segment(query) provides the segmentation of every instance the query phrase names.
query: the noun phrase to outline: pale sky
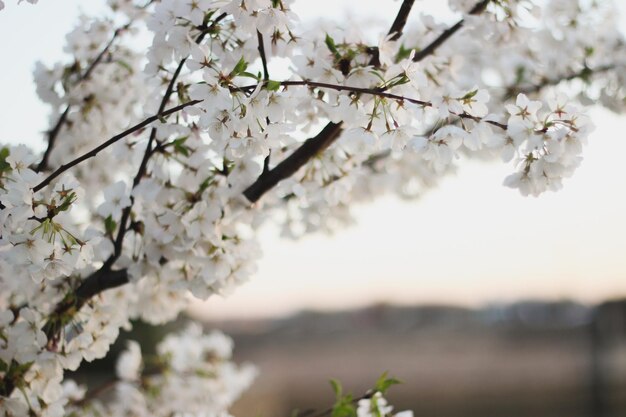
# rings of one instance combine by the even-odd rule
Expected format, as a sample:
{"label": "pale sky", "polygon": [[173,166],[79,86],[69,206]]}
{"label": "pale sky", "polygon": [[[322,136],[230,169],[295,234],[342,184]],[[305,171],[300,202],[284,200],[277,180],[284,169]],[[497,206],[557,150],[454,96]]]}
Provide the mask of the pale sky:
{"label": "pale sky", "polygon": [[[381,301],[407,303],[457,303],[468,305],[533,297],[556,299],[565,297],[591,302],[610,297],[626,296],[626,165],[623,161],[626,150],[626,119],[596,108],[592,115],[597,128],[584,152],[584,162],[573,178],[566,181],[564,190],[534,198],[526,198],[500,184],[512,167],[498,163],[486,164],[464,163],[456,176],[446,179],[440,187],[417,201],[403,202],[387,197],[356,209],[358,224],[333,236],[313,235],[296,242],[278,239],[275,230],[262,230],[263,257],[257,274],[227,299],[214,297],[200,309],[214,318],[267,316],[290,312],[303,308],[347,308]],[[41,0],[35,7],[9,0],[0,15],[2,70],[0,78],[0,142],[22,142],[41,148],[41,132],[47,127],[47,109],[37,101],[31,74],[35,60],[52,62],[61,58],[65,33],[73,26],[80,6],[87,12],[102,10],[102,0]],[[392,21],[399,3],[390,0],[344,1],[316,0],[299,0],[295,9],[308,19],[327,13],[341,22],[345,21],[345,8],[373,14],[383,21]],[[437,2],[430,0],[416,3],[426,7]]]}

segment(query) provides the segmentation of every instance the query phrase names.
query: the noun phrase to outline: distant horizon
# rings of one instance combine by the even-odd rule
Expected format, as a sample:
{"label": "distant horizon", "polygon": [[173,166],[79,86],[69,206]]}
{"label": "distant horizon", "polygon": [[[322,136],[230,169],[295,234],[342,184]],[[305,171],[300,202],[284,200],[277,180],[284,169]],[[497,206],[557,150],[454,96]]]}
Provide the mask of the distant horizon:
{"label": "distant horizon", "polygon": [[428,301],[409,303],[382,301],[373,301],[366,304],[345,307],[327,308],[304,307],[300,309],[289,311],[275,315],[232,316],[213,318],[208,316],[202,303],[197,303],[187,310],[186,314],[190,317],[203,323],[224,322],[243,322],[270,321],[294,318],[308,313],[324,315],[329,315],[365,311],[378,308],[408,308],[455,308],[476,311],[486,310],[490,308],[511,307],[523,304],[535,303],[545,305],[553,305],[570,303],[591,309],[591,308],[610,303],[626,303],[626,293],[620,296],[609,297],[602,300],[587,302],[571,298],[523,298],[512,300],[488,301],[475,304],[468,304],[449,302]]}

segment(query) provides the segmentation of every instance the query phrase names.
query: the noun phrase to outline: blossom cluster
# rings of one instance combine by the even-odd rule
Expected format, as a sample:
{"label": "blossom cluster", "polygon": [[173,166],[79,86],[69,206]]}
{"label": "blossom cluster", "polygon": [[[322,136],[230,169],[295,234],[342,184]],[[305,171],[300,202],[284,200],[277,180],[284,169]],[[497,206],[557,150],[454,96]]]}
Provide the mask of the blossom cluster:
{"label": "blossom cluster", "polygon": [[[318,230],[331,231],[351,222],[350,206],[389,192],[417,198],[453,171],[462,159],[502,159],[513,171],[503,182],[526,196],[559,189],[580,163],[584,143],[593,127],[582,104],[596,101],[619,112],[625,110],[626,52],[609,2],[551,0],[543,7],[531,0],[517,2],[456,0],[449,3],[461,20],[450,26],[424,14],[389,30],[354,25],[343,29],[326,21],[307,28],[291,10],[292,0],[164,0],[139,4],[131,0],[109,0],[111,14],[100,18],[82,18],[67,37],[68,60],[49,67],[40,64],[34,69],[38,95],[51,109],[46,151],[41,156],[22,145],[0,146],[0,340],[0,412],[11,415],[62,415],[70,412],[123,415],[167,415],[177,412],[198,413],[202,392],[210,392],[215,415],[221,415],[251,379],[252,371],[229,364],[230,343],[220,335],[202,336],[196,327],[165,341],[159,347],[161,374],[143,375],[139,345],[131,344],[119,363],[115,402],[86,402],[81,389],[64,379],[64,372],[106,355],[119,333],[136,318],[159,324],[176,318],[193,296],[205,299],[217,294],[226,296],[253,275],[260,252],[256,232],[263,223],[278,222],[285,235],[294,237]],[[392,412],[375,396],[360,406],[358,415],[386,415]],[[284,63],[280,77],[275,75],[279,61]],[[151,38],[144,51],[136,45]]]}
{"label": "blossom cluster", "polygon": [[64,389],[69,400],[68,412],[86,416],[126,416],[130,415],[141,416],[202,415],[227,416],[227,410],[240,395],[251,383],[257,372],[251,365],[238,366],[230,362],[232,351],[232,340],[219,332],[204,334],[198,325],[191,325],[179,334],[167,336],[157,347],[157,357],[143,358],[139,344],[130,341],[127,348],[120,356],[117,363],[117,380],[105,387],[115,393],[112,401],[103,402],[100,398],[103,394],[102,389],[90,397],[90,393],[72,384]]}

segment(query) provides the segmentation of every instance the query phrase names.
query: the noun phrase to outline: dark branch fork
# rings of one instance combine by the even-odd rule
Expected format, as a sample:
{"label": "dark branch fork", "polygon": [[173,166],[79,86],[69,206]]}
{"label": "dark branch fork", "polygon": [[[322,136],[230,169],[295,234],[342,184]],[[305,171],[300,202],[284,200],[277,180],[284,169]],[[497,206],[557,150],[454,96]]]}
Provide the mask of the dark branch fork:
{"label": "dark branch fork", "polygon": [[[462,28],[465,23],[465,19],[461,19],[455,24],[446,30],[428,45],[416,53],[413,58],[413,62],[419,62],[428,56],[434,54],[439,47],[445,43],[448,39]],[[491,1],[492,0],[483,0],[472,8],[469,12],[470,15],[480,15],[486,8]]]}

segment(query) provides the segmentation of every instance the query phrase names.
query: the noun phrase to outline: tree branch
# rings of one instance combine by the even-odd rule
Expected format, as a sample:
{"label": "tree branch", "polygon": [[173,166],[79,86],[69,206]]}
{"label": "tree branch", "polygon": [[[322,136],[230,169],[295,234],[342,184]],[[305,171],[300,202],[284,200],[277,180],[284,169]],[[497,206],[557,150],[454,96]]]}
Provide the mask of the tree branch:
{"label": "tree branch", "polygon": [[[263,78],[266,83],[269,79],[269,73],[267,63],[267,59],[264,44],[264,40],[263,36],[261,32],[257,30],[258,48],[259,54],[262,62],[263,72]],[[271,156],[271,150],[264,160],[263,169],[262,173],[266,173],[269,169]],[[269,117],[266,117],[266,121],[269,126],[270,121]]]}
{"label": "tree branch", "polygon": [[[37,166],[35,170],[37,172],[44,171],[48,166],[50,156],[62,127],[67,120],[71,106],[68,104],[55,125],[49,132],[48,137],[48,144],[41,161]],[[83,81],[89,78],[94,70],[106,55],[116,39],[122,32],[130,27],[131,23],[129,23],[115,30],[112,37],[95,59],[91,63],[83,74],[78,79],[75,86],[79,84]]]}
{"label": "tree branch", "polygon": [[389,40],[396,41],[401,37],[409,15],[412,8],[415,0],[404,0],[392,25],[387,35],[392,35]]}
{"label": "tree branch", "polygon": [[[289,177],[310,160],[316,154],[329,146],[338,138],[341,131],[341,123],[335,123],[329,122],[318,135],[305,141],[305,143],[286,159],[270,171],[264,171],[258,179],[243,192],[249,201],[254,202],[258,201],[263,194],[271,189],[282,180]],[[305,85],[323,88],[330,88],[340,91],[349,91],[372,94],[373,92],[380,96],[399,100],[403,99],[420,105],[429,106],[432,104],[418,100],[405,98],[380,91],[305,81],[295,81],[293,82],[284,82],[284,86],[293,85]],[[464,25],[463,19],[443,33],[429,45],[415,55],[413,59],[416,63],[432,53]],[[402,31],[414,2],[405,0],[401,6],[399,12],[390,29],[390,33],[398,33]],[[483,0],[472,8],[468,14],[476,15],[483,12],[491,0]],[[463,118],[475,118],[468,114],[457,115]],[[490,124],[501,125],[494,121]],[[372,62],[377,58],[372,57]]]}
{"label": "tree branch", "polygon": [[263,35],[262,35],[260,31],[257,30],[258,48],[259,54],[262,62],[263,72],[263,77],[264,81],[269,79],[269,74],[268,70],[266,52],[265,52]]}
{"label": "tree branch", "polygon": [[124,285],[129,282],[129,278],[127,269],[125,269],[114,271],[104,271],[100,269],[83,280],[75,292],[75,296],[79,302],[79,309],[87,301],[94,296],[107,290],[116,288]]}
{"label": "tree branch", "polygon": [[571,81],[579,78],[584,80],[592,75],[607,72],[615,68],[615,64],[608,64],[595,68],[590,68],[586,66],[581,70],[561,77],[551,78],[545,78],[539,83],[523,87],[517,86],[512,86],[508,88],[505,98],[509,98],[519,93],[528,94],[536,93],[547,87],[557,85],[565,81]]}
{"label": "tree branch", "polygon": [[319,134],[305,141],[302,145],[289,156],[274,168],[264,173],[251,185],[243,192],[244,196],[251,202],[255,202],[259,200],[261,196],[278,184],[278,183],[294,174],[298,169],[304,165],[314,156],[325,149],[333,143],[341,131],[340,124],[329,122]]}
{"label": "tree branch", "polygon": [[48,138],[48,144],[41,161],[37,166],[35,170],[36,172],[40,172],[47,169],[49,161],[50,156],[56,141],[56,139],[62,127],[65,123],[71,107],[70,105],[67,105],[64,111],[59,118],[53,129],[49,131]]}
{"label": "tree branch", "polygon": [[[123,242],[125,235],[128,229],[126,225],[130,216],[134,202],[134,198],[131,193],[130,199],[132,204],[124,208],[120,219],[118,232],[114,244],[114,252],[109,259],[105,262],[105,266],[110,268],[121,255]],[[153,153],[152,145],[156,140],[157,129],[154,126],[151,131],[148,143],[138,170],[133,180],[132,189],[136,187],[146,173],[148,162]],[[173,92],[178,78],[187,59],[183,58],[180,62],[171,79],[162,98],[159,108],[159,114],[163,111]],[[195,44],[200,44],[207,33],[203,31],[195,40]]]}
{"label": "tree branch", "polygon": [[[338,91],[347,91],[362,94],[366,94],[401,101],[406,101],[418,105],[429,107],[433,106],[430,102],[390,93],[384,92],[384,87],[374,88],[355,87],[351,86],[306,80],[302,80],[298,81],[281,81],[280,85],[285,87],[294,86],[304,86],[330,89]],[[258,83],[257,85],[249,85],[240,88],[244,90],[253,89],[258,88]]]}
{"label": "tree branch", "polygon": [[[453,35],[462,28],[465,22],[465,19],[461,19],[454,25],[443,32],[443,33],[424,48],[416,53],[413,58],[414,63],[422,60],[433,53]],[[469,13],[471,15],[479,15],[484,11],[491,0],[483,0],[472,8]]]}
{"label": "tree branch", "polygon": [[[263,171],[257,180],[244,191],[244,195],[249,201],[254,202],[258,201],[262,195],[274,187],[281,181],[293,175],[299,168],[307,163],[312,157],[332,144],[339,136],[341,132],[341,122],[337,124],[330,122],[314,137],[309,139],[295,151],[272,170],[269,169],[269,159],[266,158]],[[396,17],[388,33],[389,35],[393,35],[391,40],[397,40],[401,35],[411,9],[415,0],[404,0]],[[377,48],[370,61],[370,65],[379,66],[379,56]],[[323,83],[318,83],[317,87],[323,87]],[[306,85],[312,86],[312,84],[299,84]],[[260,38],[260,46],[263,40]],[[291,85],[299,85],[295,83]],[[259,48],[261,53],[261,46]]]}
{"label": "tree branch", "polygon": [[105,142],[90,151],[67,163],[62,165],[32,189],[35,192],[39,191],[51,183],[56,178],[64,172],[86,160],[95,156],[101,151],[120,140],[142,129],[148,125],[161,118],[177,112],[187,107],[192,106],[201,102],[201,100],[193,100],[166,110],[158,114],[154,115],[135,125],[117,135],[114,136]]}

